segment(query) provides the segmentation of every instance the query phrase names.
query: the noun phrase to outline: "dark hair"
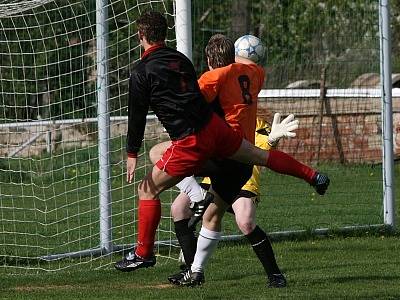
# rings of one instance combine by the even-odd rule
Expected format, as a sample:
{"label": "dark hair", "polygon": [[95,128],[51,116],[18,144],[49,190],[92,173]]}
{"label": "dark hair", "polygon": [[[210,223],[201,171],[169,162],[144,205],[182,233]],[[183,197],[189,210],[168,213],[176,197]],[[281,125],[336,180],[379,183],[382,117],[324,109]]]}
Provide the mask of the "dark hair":
{"label": "dark hair", "polygon": [[227,37],[221,34],[214,34],[210,39],[205,49],[205,53],[209,61],[209,65],[213,68],[223,67],[235,62],[235,50],[233,41]]}
{"label": "dark hair", "polygon": [[136,21],[137,27],[139,32],[144,35],[148,43],[164,42],[166,37],[168,27],[166,18],[159,12],[155,11],[147,11],[142,13]]}

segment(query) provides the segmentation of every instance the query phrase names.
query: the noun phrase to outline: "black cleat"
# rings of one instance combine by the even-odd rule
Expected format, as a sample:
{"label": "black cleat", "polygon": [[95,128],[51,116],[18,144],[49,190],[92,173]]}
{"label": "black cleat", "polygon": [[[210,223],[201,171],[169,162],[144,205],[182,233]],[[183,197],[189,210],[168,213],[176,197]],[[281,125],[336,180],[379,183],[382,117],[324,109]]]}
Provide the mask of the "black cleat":
{"label": "black cleat", "polygon": [[313,178],[313,179],[311,184],[319,195],[324,195],[330,183],[330,180],[327,175],[322,174],[318,172],[317,172]]}
{"label": "black cleat", "polygon": [[154,266],[156,263],[156,258],[154,255],[148,258],[143,258],[135,254],[135,248],[133,251],[128,253],[123,259],[115,263],[114,267],[118,270],[121,271],[126,272],[133,271],[140,268],[146,268]]}
{"label": "black cleat", "polygon": [[173,274],[169,276],[168,277],[168,281],[172,284],[176,285],[180,285],[180,283],[179,281],[183,279],[185,274],[186,273],[190,270],[189,269],[185,264],[185,267],[180,269],[182,270],[177,273]]}
{"label": "black cleat", "polygon": [[269,282],[267,286],[270,288],[282,288],[287,286],[287,283],[285,278],[283,274],[273,274],[270,276],[268,276]]}
{"label": "black cleat", "polygon": [[191,218],[188,223],[188,227],[191,228],[196,226],[199,221],[201,221],[204,214],[209,205],[213,202],[214,196],[214,195],[208,192],[207,192],[204,199],[200,201],[193,204],[193,206],[192,210],[194,211],[194,215]]}
{"label": "black cleat", "polygon": [[177,285],[192,287],[196,286],[200,286],[205,282],[205,278],[203,273],[201,272],[193,272],[189,269],[183,274],[183,278],[182,278],[176,282]]}

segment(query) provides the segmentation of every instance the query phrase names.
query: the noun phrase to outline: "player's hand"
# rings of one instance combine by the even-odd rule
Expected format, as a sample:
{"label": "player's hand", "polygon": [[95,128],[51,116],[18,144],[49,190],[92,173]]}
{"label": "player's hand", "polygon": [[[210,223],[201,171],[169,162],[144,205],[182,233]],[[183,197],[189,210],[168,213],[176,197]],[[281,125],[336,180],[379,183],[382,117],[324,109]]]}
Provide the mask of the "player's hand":
{"label": "player's hand", "polygon": [[268,138],[268,143],[272,146],[276,144],[279,140],[280,138],[285,137],[295,137],[297,133],[293,132],[293,131],[297,129],[299,124],[299,121],[295,118],[293,114],[291,114],[285,118],[282,122],[280,121],[281,117],[280,113],[275,113],[271,129],[271,131]]}
{"label": "player's hand", "polygon": [[127,182],[130,183],[132,182],[133,176],[136,168],[137,158],[135,157],[128,157],[127,160]]}

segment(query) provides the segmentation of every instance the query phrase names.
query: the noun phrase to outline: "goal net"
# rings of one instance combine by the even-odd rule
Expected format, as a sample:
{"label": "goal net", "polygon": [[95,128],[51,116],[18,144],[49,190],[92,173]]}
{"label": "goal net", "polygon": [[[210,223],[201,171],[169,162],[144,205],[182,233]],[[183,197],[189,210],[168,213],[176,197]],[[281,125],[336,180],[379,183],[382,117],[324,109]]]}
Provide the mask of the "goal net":
{"label": "goal net", "polygon": [[[96,47],[96,1],[88,0],[3,1],[0,5],[0,84],[1,88],[0,123],[0,267],[27,270],[32,269],[57,270],[86,263],[96,267],[109,265],[115,258],[99,254],[100,234],[98,129],[97,122],[98,106],[97,102]],[[130,67],[140,58],[141,50],[139,46],[135,21],[141,12],[148,9],[155,9],[165,14],[170,25],[167,43],[175,48],[173,1],[107,1],[108,45],[108,104],[110,115],[109,132],[110,169],[109,174],[112,201],[109,218],[112,224],[111,235],[115,250],[131,247],[136,240],[137,183],[149,169],[150,163],[147,154],[150,146],[166,138],[162,128],[156,119],[149,117],[144,144],[140,153],[140,164],[133,184],[126,184],[125,145],[127,126],[127,96]],[[169,214],[170,201],[174,192],[167,192],[162,201],[163,215],[159,229],[157,239],[168,244],[173,235]],[[63,260],[62,257],[77,257],[73,261]],[[169,256],[169,247],[162,255]]]}
{"label": "goal net", "polygon": [[[135,22],[140,13],[148,9],[160,10],[167,18],[169,25],[167,44],[176,48],[175,19],[175,1],[81,0],[9,0],[0,2],[0,266],[5,272],[52,271],[75,267],[108,268],[126,250],[132,248],[137,236],[137,185],[151,166],[148,155],[151,146],[168,138],[165,131],[153,114],[149,114],[144,140],[133,184],[127,184],[125,178],[128,84],[130,70],[141,54]],[[260,94],[259,111],[264,116],[274,112],[293,113],[299,118],[301,126],[296,139],[280,141],[279,149],[329,175],[332,184],[323,199],[307,184],[300,180],[263,171],[261,179],[261,201],[258,208],[257,222],[268,232],[286,234],[310,231],[324,232],[328,229],[347,229],[382,225],[384,212],[382,189],[382,136],[379,19],[378,1],[338,1],[196,0],[191,3],[192,16],[193,63],[199,75],[207,69],[204,48],[211,36],[216,33],[226,34],[234,40],[243,34],[255,34],[267,45],[266,73],[268,77]],[[162,194],[162,217],[157,236],[157,255],[176,260],[178,251],[169,210],[177,191],[173,189]],[[108,81],[100,87],[98,81],[98,38],[108,40],[105,48]],[[99,130],[98,121],[100,116],[98,95],[101,88],[106,90],[109,120]],[[394,154],[400,155],[400,115],[398,110],[393,113],[396,128]],[[233,239],[240,235],[233,219],[228,217],[224,225],[225,235]],[[99,3],[104,4],[106,31],[102,37],[98,32]],[[109,241],[113,254],[102,247],[104,223],[110,224]],[[105,171],[108,189],[104,192],[98,183],[103,179],[101,162],[104,157],[109,168]],[[101,197],[109,197],[111,203],[105,207],[100,204]],[[393,86],[400,86],[400,76],[393,74]],[[108,151],[99,153],[99,145],[105,141]],[[393,89],[394,96],[399,97],[398,89]],[[105,131],[109,140],[101,140]],[[101,210],[109,212],[105,218]]]}

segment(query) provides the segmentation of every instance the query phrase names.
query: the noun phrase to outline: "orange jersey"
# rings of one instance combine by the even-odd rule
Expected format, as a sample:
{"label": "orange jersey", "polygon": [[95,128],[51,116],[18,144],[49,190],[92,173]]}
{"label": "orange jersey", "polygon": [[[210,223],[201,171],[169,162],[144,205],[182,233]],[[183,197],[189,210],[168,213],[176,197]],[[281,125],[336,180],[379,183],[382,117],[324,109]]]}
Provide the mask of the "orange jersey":
{"label": "orange jersey", "polygon": [[227,66],[219,68],[206,72],[200,77],[198,81],[201,91],[207,102],[210,103],[217,99],[224,113],[226,122],[235,130],[239,131],[244,138],[254,144],[254,133],[256,125],[257,103],[258,95],[263,85],[265,73],[263,68],[255,64],[248,64],[234,63]]}

